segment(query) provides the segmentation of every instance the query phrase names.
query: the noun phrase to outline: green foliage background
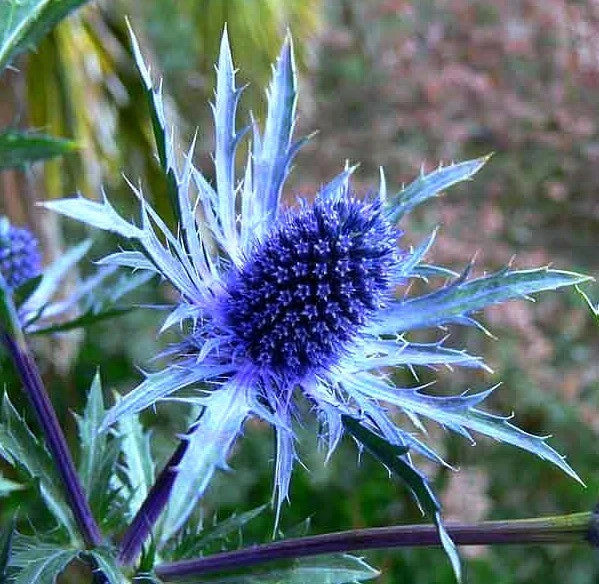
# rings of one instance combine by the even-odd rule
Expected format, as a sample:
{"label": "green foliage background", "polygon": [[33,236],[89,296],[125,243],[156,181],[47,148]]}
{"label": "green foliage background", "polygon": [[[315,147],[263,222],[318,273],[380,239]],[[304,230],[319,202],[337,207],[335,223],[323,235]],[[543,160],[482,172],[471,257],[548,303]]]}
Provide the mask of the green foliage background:
{"label": "green foliage background", "polygon": [[[435,258],[459,269],[477,249],[479,270],[496,268],[516,254],[519,268],[553,261],[555,266],[599,274],[598,123],[599,99],[598,18],[592,2],[537,1],[499,4],[485,0],[447,2],[206,0],[139,2],[122,0],[86,6],[52,31],[35,53],[16,60],[19,71],[8,71],[0,87],[0,118],[77,142],[79,150],[26,172],[2,173],[0,211],[37,224],[48,255],[59,253],[63,242],[80,238],[84,232],[71,224],[48,230],[33,210],[32,199],[61,196],[77,189],[96,197],[103,183],[123,207],[131,202],[120,173],[141,181],[159,208],[165,195],[155,167],[147,110],[129,53],[122,14],[128,14],[155,67],[164,77],[170,112],[183,144],[199,127],[198,163],[209,169],[211,122],[207,101],[212,97],[213,67],[222,25],[227,21],[240,80],[250,82],[242,107],[262,116],[264,87],[286,26],[291,28],[299,55],[301,83],[299,132],[322,131],[299,157],[287,195],[311,193],[348,159],[362,162],[357,178],[364,193],[377,184],[378,165],[384,164],[390,189],[414,177],[422,162],[430,168],[439,159],[459,159],[497,152],[475,181],[452,191],[451,195],[416,212],[406,230],[406,242],[416,241],[438,223],[443,224]],[[470,332],[450,331],[475,353],[485,355],[495,375],[440,372],[439,387],[454,391],[465,386],[481,389],[503,379],[493,405],[499,411],[515,410],[519,424],[534,433],[555,435],[552,442],[586,481],[585,489],[528,454],[481,440],[476,448],[444,433],[431,436],[466,478],[465,483],[448,471],[430,468],[450,519],[512,518],[586,510],[598,502],[599,464],[596,445],[599,432],[599,354],[596,325],[575,292],[542,297],[537,305],[513,303],[484,315],[499,342]],[[300,452],[308,471],[298,467],[281,527],[288,533],[309,533],[419,521],[419,512],[404,492],[369,455],[358,464],[354,445],[347,439],[328,464],[317,447],[314,428],[306,427],[301,437]],[[97,324],[84,335],[36,343],[46,381],[65,427],[75,442],[76,426],[71,411],[82,411],[85,393],[99,363],[106,393],[130,389],[139,377],[137,370],[157,348],[158,317],[139,311],[116,321]],[[592,551],[579,545],[466,550],[467,582],[590,584],[599,580],[599,565]],[[203,506],[206,520],[259,507],[271,498],[272,442],[266,428],[251,424],[231,463],[236,472],[218,476]],[[367,558],[384,573],[378,582],[451,583],[454,576],[441,550],[368,553]],[[163,409],[143,417],[154,428],[153,447],[163,461],[172,447],[173,429],[182,430],[186,421]],[[32,501],[32,487],[25,487],[0,500],[0,521],[24,506],[43,524],[43,513]],[[268,540],[274,519],[268,511],[252,521],[244,533],[244,543]],[[25,409],[16,381],[7,383],[20,413]],[[97,258],[110,242],[98,238],[93,254]],[[168,291],[159,288],[151,299],[158,302]]]}

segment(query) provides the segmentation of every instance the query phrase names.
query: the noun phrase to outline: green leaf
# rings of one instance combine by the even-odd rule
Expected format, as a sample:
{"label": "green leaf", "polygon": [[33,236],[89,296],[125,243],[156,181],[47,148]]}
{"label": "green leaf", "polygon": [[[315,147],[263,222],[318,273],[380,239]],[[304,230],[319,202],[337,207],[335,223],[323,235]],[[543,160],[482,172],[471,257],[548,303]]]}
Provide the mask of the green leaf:
{"label": "green leaf", "polygon": [[12,580],[12,584],[55,584],[58,577],[72,561],[79,556],[80,550],[20,536],[15,538],[12,556],[10,562],[10,567],[19,569]]}
{"label": "green leaf", "polygon": [[89,554],[95,563],[96,563],[97,569],[101,571],[107,580],[107,584],[128,584],[128,580],[124,576],[118,567],[115,557],[111,550],[103,548],[99,548],[89,552]]}
{"label": "green leaf", "polygon": [[252,520],[260,515],[269,505],[263,505],[240,514],[235,514],[209,528],[205,528],[198,533],[190,533],[184,536],[172,555],[174,559],[192,558],[200,555],[212,543],[224,540],[231,535],[235,533],[241,533],[242,528]]}
{"label": "green leaf", "polygon": [[16,55],[35,46],[40,39],[73,10],[84,4],[86,0],[0,0],[0,72],[11,62]]}
{"label": "green leaf", "polygon": [[15,491],[23,488],[23,486],[11,480],[7,479],[0,475],[0,497],[6,496]]}
{"label": "green leaf", "polygon": [[322,556],[295,560],[291,566],[262,571],[257,571],[251,574],[238,575],[208,580],[212,583],[227,584],[357,584],[379,577],[380,573],[360,558],[345,554],[332,554]]}
{"label": "green leaf", "polygon": [[77,530],[72,513],[63,496],[60,479],[57,474],[52,460],[49,454],[42,444],[41,445],[28,427],[25,421],[16,411],[5,392],[3,399],[0,415],[0,455],[15,467],[22,469],[30,476],[39,481],[40,491],[49,509],[60,524],[66,528],[72,541],[78,541]]}
{"label": "green leaf", "polygon": [[7,574],[7,568],[9,564],[11,556],[11,550],[15,524],[15,520],[14,517],[10,524],[4,527],[0,532],[0,583],[6,582]]}
{"label": "green leaf", "polygon": [[[142,547],[142,551],[138,565],[138,573],[135,579],[139,578],[141,584],[154,584],[154,577],[159,584],[160,584],[154,573],[154,567],[156,563],[157,548],[156,539],[155,537],[151,536],[146,544]],[[140,573],[144,575],[140,579],[139,577]]]}
{"label": "green leaf", "polygon": [[112,480],[116,471],[121,451],[121,443],[120,438],[111,438],[103,454],[97,472],[98,478],[89,494],[90,504],[92,510],[101,527],[106,531],[123,529],[126,525],[127,520],[126,503],[123,496],[121,487],[117,482]]}
{"label": "green leaf", "polygon": [[18,167],[30,163],[60,156],[73,152],[77,147],[74,142],[67,140],[27,131],[23,132],[13,130],[9,131],[0,132],[0,168]]}
{"label": "green leaf", "polygon": [[121,450],[121,438],[110,437],[105,433],[99,433],[98,430],[105,413],[103,396],[99,371],[97,371],[91,386],[83,416],[76,416],[81,444],[81,457],[78,471],[94,514],[104,527],[113,517],[116,503],[120,503],[115,489],[111,484]]}
{"label": "green leaf", "polygon": [[145,499],[154,481],[155,471],[150,449],[150,433],[144,431],[138,415],[131,415],[120,419],[118,425],[119,434],[122,440],[122,448],[125,464],[125,472],[128,479],[131,492],[129,504],[132,514],[137,511]]}
{"label": "green leaf", "polygon": [[30,334],[35,335],[52,334],[60,332],[65,332],[79,328],[84,328],[101,321],[121,316],[135,310],[135,307],[111,308],[100,312],[95,312],[91,309],[82,315],[67,322],[62,323],[32,330]]}
{"label": "green leaf", "polygon": [[396,474],[408,487],[427,515],[432,517],[440,510],[440,503],[431,488],[425,476],[401,457],[407,455],[409,448],[405,446],[394,445],[361,424],[355,418],[342,414],[342,422],[347,431],[374,456],[392,472]]}
{"label": "green leaf", "polygon": [[81,446],[81,458],[78,471],[85,491],[91,493],[93,486],[98,479],[98,473],[106,446],[107,435],[98,433],[98,428],[105,413],[99,369],[95,375],[88,393],[86,406],[82,416],[76,416]]}
{"label": "green leaf", "polygon": [[33,294],[40,284],[42,279],[42,274],[29,279],[13,291],[13,297],[14,303],[17,308],[19,307]]}
{"label": "green leaf", "polygon": [[361,424],[356,419],[346,415],[342,415],[342,422],[347,431],[375,457],[406,484],[426,515],[430,517],[436,525],[442,546],[450,561],[457,581],[461,583],[461,563],[454,543],[442,524],[440,513],[441,506],[425,475],[413,466],[406,456],[407,448],[391,444],[384,439]]}
{"label": "green leaf", "polygon": [[491,155],[487,155],[479,158],[439,168],[426,175],[423,170],[420,176],[394,196],[388,198],[388,216],[390,220],[396,222],[415,207],[425,201],[436,196],[442,191],[460,182],[470,179],[487,162]]}
{"label": "green leaf", "polygon": [[211,543],[225,539],[230,535],[234,533],[238,533],[249,522],[260,515],[269,505],[263,505],[240,514],[235,514],[218,523],[211,528],[205,529],[200,538],[196,543],[198,552]]}
{"label": "green leaf", "polygon": [[288,539],[308,536],[310,533],[312,525],[312,517],[310,516],[290,527],[286,527],[284,533],[279,529],[281,539]]}

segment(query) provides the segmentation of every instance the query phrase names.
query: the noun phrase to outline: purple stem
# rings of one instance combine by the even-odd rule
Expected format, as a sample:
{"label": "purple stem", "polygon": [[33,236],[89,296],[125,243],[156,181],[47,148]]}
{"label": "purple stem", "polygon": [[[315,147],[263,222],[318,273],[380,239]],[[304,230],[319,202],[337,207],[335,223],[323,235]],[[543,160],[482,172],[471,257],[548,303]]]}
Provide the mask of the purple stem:
{"label": "purple stem", "polygon": [[67,443],[35,362],[28,348],[10,290],[0,273],[0,341],[7,349],[22,381],[24,389],[35,412],[43,432],[46,444],[51,454],[63,484],[67,499],[85,543],[89,547],[99,547],[103,542],[103,537],[91,511],[74,465]]}
{"label": "purple stem", "polygon": [[66,441],[53,407],[46,391],[38,369],[23,338],[19,339],[2,330],[1,340],[8,351],[18,372],[43,432],[47,446],[54,460],[63,484],[69,504],[86,545],[92,547],[101,546],[103,539],[101,533],[92,513],[78,476]]}
{"label": "purple stem", "polygon": [[150,534],[160,514],[168,502],[173,485],[177,475],[176,467],[180,462],[188,446],[188,441],[182,439],[177,448],[161,472],[122,538],[119,545],[119,561],[123,566],[132,564],[141,551],[143,543]]}
{"label": "purple stem", "polygon": [[[284,540],[194,559],[159,565],[155,569],[156,575],[164,580],[179,579],[214,572],[243,568],[270,561],[358,550],[441,545],[436,527],[431,525],[408,525],[389,527],[362,529]],[[599,545],[599,522],[597,513],[587,512],[564,516],[512,521],[493,521],[476,524],[461,524],[445,525],[455,544],[464,545],[519,544],[563,543],[587,541],[595,546]]]}

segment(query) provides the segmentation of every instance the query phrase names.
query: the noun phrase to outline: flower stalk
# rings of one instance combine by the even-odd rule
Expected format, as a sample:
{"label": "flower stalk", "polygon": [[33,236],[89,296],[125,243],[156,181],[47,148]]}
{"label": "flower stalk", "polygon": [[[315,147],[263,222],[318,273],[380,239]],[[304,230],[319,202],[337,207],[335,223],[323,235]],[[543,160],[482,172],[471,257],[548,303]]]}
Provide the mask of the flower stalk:
{"label": "flower stalk", "polygon": [[103,540],[100,530],[94,518],[78,476],[65,438],[36,364],[28,348],[9,289],[4,279],[0,275],[0,341],[8,352],[21,379],[25,391],[36,414],[37,419],[42,429],[46,443],[61,478],[68,502],[85,543],[90,548],[100,546]]}
{"label": "flower stalk", "polygon": [[121,564],[126,566],[132,564],[140,553],[144,542],[151,532],[160,514],[167,504],[177,475],[176,469],[187,449],[189,443],[182,439],[178,446],[158,477],[122,538],[119,544],[119,552],[118,559]]}
{"label": "flower stalk", "polygon": [[[244,568],[272,561],[359,550],[442,545],[436,526],[423,524],[362,529],[298,538],[288,539],[194,559],[159,565],[155,569],[157,577],[170,581],[215,572]],[[588,543],[599,548],[599,509],[592,512],[585,512],[567,515],[518,520],[489,521],[476,524],[446,524],[446,530],[457,545],[482,545]]]}

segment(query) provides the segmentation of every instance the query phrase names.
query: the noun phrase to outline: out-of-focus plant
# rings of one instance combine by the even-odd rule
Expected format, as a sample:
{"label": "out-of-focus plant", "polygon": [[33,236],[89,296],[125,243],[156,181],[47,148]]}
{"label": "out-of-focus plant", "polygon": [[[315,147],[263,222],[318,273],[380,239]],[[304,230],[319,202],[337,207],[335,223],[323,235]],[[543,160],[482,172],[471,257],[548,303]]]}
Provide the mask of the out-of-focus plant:
{"label": "out-of-focus plant", "polygon": [[136,81],[127,50],[121,42],[125,31],[121,20],[115,21],[110,10],[91,6],[80,11],[70,19],[53,29],[36,52],[30,55],[26,67],[27,107],[30,121],[35,127],[51,129],[55,133],[71,137],[80,147],[78,156],[47,164],[44,170],[44,189],[50,197],[66,192],[80,191],[89,195],[98,191],[102,183],[112,180],[125,165],[122,155],[124,150],[134,154],[134,162],[129,168],[153,183],[156,178],[156,170],[151,159],[145,156],[151,137],[146,130],[146,115],[133,105],[142,97],[140,86]]}
{"label": "out-of-focus plant", "polygon": [[[38,46],[48,32],[75,9],[84,4],[84,0],[61,1],[57,0],[0,0],[0,74],[4,73],[6,67],[17,63],[16,59],[24,52]],[[0,169],[14,168],[29,170],[32,163],[42,160],[47,160],[69,154],[73,155],[77,149],[77,143],[64,137],[68,135],[61,127],[53,136],[47,135],[48,127],[44,124],[42,133],[37,126],[36,131],[19,129],[11,127],[0,130]],[[21,193],[13,192],[4,192],[5,197],[12,199],[12,211],[19,211],[31,220],[32,199],[27,200]],[[51,233],[51,228],[46,228],[44,235]],[[58,246],[43,246],[47,249]],[[20,75],[20,71],[16,70],[15,75]]]}
{"label": "out-of-focus plant", "polygon": [[[49,30],[72,10],[84,2],[84,0],[61,2],[54,0],[32,0],[20,2],[13,0],[0,0],[0,74],[21,53],[36,45]],[[0,169],[24,166],[36,161],[51,158],[72,152],[75,146],[74,142],[29,131],[20,131],[13,128],[2,128],[0,132]]]}
{"label": "out-of-focus plant", "polygon": [[[146,23],[149,45],[155,47],[155,61],[174,89],[168,108],[171,117],[177,118],[180,109],[200,127],[208,124],[206,103],[212,98],[210,79],[213,71],[210,55],[215,54],[225,18],[236,35],[236,41],[249,84],[245,104],[259,116],[262,112],[262,89],[281,36],[287,26],[293,28],[301,63],[318,25],[320,0],[286,2],[257,0],[245,1],[159,2],[131,3],[126,0],[113,0],[100,4],[87,6],[51,30],[35,52],[31,53],[23,64],[27,101],[25,108],[31,126],[56,135],[67,137],[79,147],[67,157],[50,161],[38,170],[39,185],[49,198],[68,192],[79,192],[95,197],[102,185],[117,186],[122,170],[154,186],[151,201],[169,224],[172,220],[155,160],[151,153],[151,136],[146,112],[136,104],[143,98],[142,89],[131,63],[122,12],[138,14]],[[53,257],[59,255],[63,244],[51,218],[38,233]],[[27,201],[17,201],[23,215],[29,215]],[[191,135],[196,128],[185,128],[180,119],[179,127],[185,136]],[[201,150],[208,152],[212,144],[201,144]]]}
{"label": "out-of-focus plant", "polygon": [[[89,245],[84,243],[69,251],[41,273],[41,257],[36,238],[26,229],[12,226],[5,217],[0,217],[0,313],[2,344],[1,361],[4,372],[6,352],[15,358],[18,344],[23,344],[23,331],[42,333],[68,330],[107,316],[121,314],[123,310],[104,309],[137,284],[120,282],[120,293],[111,285],[109,294],[103,298],[99,288],[113,270],[101,270],[88,281],[81,282],[72,296],[53,302],[53,298],[68,272],[89,249]],[[28,393],[53,457],[36,440],[12,406],[5,392],[0,427],[0,456],[23,471],[22,484],[4,478],[0,479],[0,497],[5,497],[30,482],[73,537],[75,532],[67,503],[61,499],[60,488],[61,477],[73,476],[70,455],[49,398],[43,389]],[[33,45],[51,27],[78,4],[73,2],[9,2],[0,2],[0,15],[3,28],[0,43],[0,73],[14,56]],[[73,142],[33,132],[8,129],[0,132],[0,168],[19,167],[73,151]],[[54,582],[59,570],[51,576],[41,570],[29,556],[25,561],[24,569],[16,581],[29,584],[36,582]],[[11,553],[12,536],[10,528],[0,534],[0,581],[9,578],[8,560]],[[85,516],[86,501],[81,489],[75,489],[75,497],[68,499],[78,520]],[[42,387],[37,370],[29,368],[27,375],[22,367],[24,387]],[[57,567],[64,564],[66,556],[46,547],[47,556],[43,561]],[[99,533],[91,522],[91,527],[92,541],[99,543]],[[26,368],[27,356],[22,354],[21,364]],[[84,303],[88,306],[79,312]],[[58,472],[51,466],[57,464]]]}
{"label": "out-of-focus plant", "polygon": [[[0,74],[21,53],[35,46],[48,31],[74,9],[85,2],[85,0],[72,0],[68,2],[59,2],[55,0],[30,0],[24,1],[0,0]],[[72,152],[76,145],[71,141],[29,131],[20,131],[10,128],[0,129],[0,168],[19,167],[40,160],[44,160]]]}
{"label": "out-of-focus plant", "polygon": [[[346,0],[327,4],[327,34],[323,34],[320,55],[319,97],[323,103],[318,120],[323,135],[332,136],[343,118],[343,134],[331,139],[330,158],[315,155],[312,166],[317,172],[332,164],[337,145],[346,156],[357,149],[363,153],[363,168],[373,174],[380,164],[393,168],[392,179],[403,180],[424,161],[465,157],[482,149],[496,152],[493,166],[481,180],[476,190],[486,196],[474,197],[467,207],[458,201],[451,204],[474,216],[492,205],[501,222],[495,231],[500,240],[521,247],[532,243],[550,248],[552,254],[575,253],[577,261],[588,265],[599,228],[599,209],[596,196],[599,127],[595,118],[599,103],[598,15],[594,2],[564,2],[560,0],[496,3],[485,0],[442,2],[427,0],[419,2]],[[333,97],[339,93],[346,96],[341,104]]]}
{"label": "out-of-focus plant", "polygon": [[46,33],[72,11],[86,2],[86,0],[1,0],[0,5],[0,63],[0,70],[9,65],[15,56],[35,46]]}
{"label": "out-of-focus plant", "polygon": [[[322,147],[306,150],[302,185],[317,185],[339,157],[359,158],[364,189],[375,180],[379,165],[385,165],[390,182],[408,181],[421,164],[433,165],[438,158],[459,160],[491,150],[495,157],[462,197],[447,197],[442,205],[417,209],[405,235],[416,243],[437,222],[444,226],[431,253],[435,261],[457,268],[469,250],[479,250],[478,261],[495,268],[514,255],[517,265],[554,262],[594,273],[598,272],[599,210],[597,162],[599,92],[597,50],[599,23],[595,2],[557,0],[497,3],[484,0],[419,2],[346,0],[328,3],[313,87],[319,106],[303,124],[319,128]],[[599,478],[594,459],[583,453],[593,451],[599,429],[599,368],[586,364],[599,362],[599,345],[595,341],[596,329],[573,294],[563,294],[541,304],[522,303],[488,310],[485,314],[502,343],[467,333],[468,347],[486,355],[512,395],[496,394],[496,407],[516,410],[536,433],[548,426],[575,457],[589,487],[582,495],[592,505]],[[480,512],[482,517],[513,516],[525,508],[540,513],[567,508],[579,490],[565,481],[545,480],[542,468],[521,474],[525,461],[496,448],[482,459],[447,433],[436,436],[442,445],[485,478],[474,490],[488,503]],[[592,579],[597,569],[594,560],[583,551],[508,548],[477,550],[472,581],[524,580],[553,582]],[[422,554],[393,559],[389,580],[428,581],[421,567]],[[461,491],[442,469],[435,476],[447,496],[459,501]],[[373,513],[365,502],[358,514],[338,512],[343,522],[366,521]],[[457,389],[469,374],[442,374],[444,383]],[[454,519],[466,519],[474,506],[455,507]],[[389,500],[379,516],[395,516]],[[593,287],[585,287],[594,305],[597,297]],[[526,562],[527,576],[514,572]],[[515,484],[506,477],[523,475]]]}
{"label": "out-of-focus plant", "polygon": [[[111,30],[109,18],[104,19],[98,9],[73,11],[86,2],[53,0],[19,2],[4,0],[0,3],[1,27],[0,63],[20,65],[11,75],[26,86],[28,98],[23,108],[34,131],[8,128],[0,132],[0,168],[26,169],[19,183],[31,191],[41,190],[49,197],[79,190],[88,194],[98,192],[102,180],[113,175],[122,162],[114,138],[114,128],[120,121],[119,133],[122,141],[132,140],[131,149],[146,152],[149,147],[150,133],[139,130],[146,120],[132,115],[135,89],[142,89],[131,81],[134,71],[118,39],[119,30]],[[120,313],[120,309],[111,308],[116,299],[96,289],[109,274],[105,269],[82,281],[78,277],[75,265],[90,245],[65,251],[57,224],[51,217],[42,223],[35,220],[34,205],[38,192],[28,197],[21,192],[8,192],[4,195],[11,200],[11,211],[27,218],[35,226],[44,254],[56,269],[47,267],[42,291],[32,297],[40,301],[34,310],[28,310],[29,326],[43,329],[46,325],[62,332],[76,328],[101,314]],[[61,335],[45,345],[54,352],[56,370],[65,372],[76,352],[81,337],[77,335]],[[152,179],[152,172],[156,172],[152,161],[143,159],[137,167],[139,173]],[[132,284],[122,281],[119,285],[123,292]],[[41,178],[41,189],[33,188],[36,178]],[[31,173],[32,163],[44,159],[45,165],[36,165]],[[113,284],[120,278],[112,274]],[[53,296],[55,301],[51,306],[47,303]]]}
{"label": "out-of-focus plant", "polygon": [[[122,16],[123,11],[137,13],[146,21],[150,44],[155,48],[156,61],[174,87],[171,116],[181,107],[199,124],[203,125],[204,104],[210,99],[211,55],[215,54],[225,20],[236,35],[236,46],[250,85],[245,103],[260,116],[262,91],[269,65],[277,51],[279,39],[287,26],[292,27],[302,58],[307,43],[317,28],[319,0],[304,2],[209,0],[198,2],[173,2],[129,3],[125,0],[114,0],[103,5],[87,7],[52,30],[37,51],[29,56],[26,68],[29,119],[32,125],[72,139],[81,146],[78,155],[46,165],[44,169],[44,189],[51,197],[66,192],[77,190],[92,196],[99,191],[100,183],[117,180],[123,167],[152,184],[160,184],[154,159],[150,155],[150,136],[145,112],[137,107],[142,90],[132,69]],[[154,194],[158,210],[165,214],[167,210],[161,205],[164,192],[158,189]]]}

